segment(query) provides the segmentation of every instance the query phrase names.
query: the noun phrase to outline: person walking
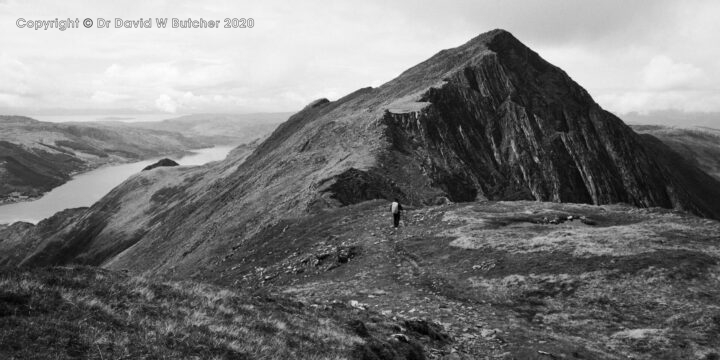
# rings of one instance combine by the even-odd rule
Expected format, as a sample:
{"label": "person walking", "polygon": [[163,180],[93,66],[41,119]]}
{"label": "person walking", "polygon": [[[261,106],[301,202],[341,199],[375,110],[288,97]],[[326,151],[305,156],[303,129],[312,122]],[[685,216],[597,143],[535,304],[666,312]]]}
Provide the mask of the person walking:
{"label": "person walking", "polygon": [[395,198],[391,205],[391,211],[393,218],[393,222],[394,228],[397,228],[399,225],[401,213],[403,210],[402,206],[397,198]]}

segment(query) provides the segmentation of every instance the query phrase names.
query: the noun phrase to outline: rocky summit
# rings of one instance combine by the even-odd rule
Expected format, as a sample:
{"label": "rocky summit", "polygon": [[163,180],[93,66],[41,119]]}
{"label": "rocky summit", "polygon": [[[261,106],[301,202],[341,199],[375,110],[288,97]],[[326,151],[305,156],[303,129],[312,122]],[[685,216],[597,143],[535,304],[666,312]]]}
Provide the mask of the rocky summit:
{"label": "rocky summit", "polygon": [[[720,216],[720,183],[653,136],[637,134],[614,115],[602,109],[580,85],[507,32],[496,30],[482,34],[459,47],[442,51],[380,87],[361,89],[335,101],[319,99],[288,119],[261,143],[237,148],[226,160],[197,167],[162,167],[133,176],[90,208],[69,210],[36,225],[16,223],[0,231],[0,263],[13,266],[84,264],[174,281],[191,279],[246,289],[268,289],[319,307],[348,306],[375,319],[430,319],[444,330],[422,325],[426,355],[458,359],[489,355],[501,358],[625,358],[673,354],[672,358],[717,356],[718,312],[710,305],[717,300],[717,229]],[[390,231],[386,199],[396,198],[414,209],[399,232]],[[395,341],[413,343],[404,326],[392,335]],[[354,323],[361,337],[365,323]]]}

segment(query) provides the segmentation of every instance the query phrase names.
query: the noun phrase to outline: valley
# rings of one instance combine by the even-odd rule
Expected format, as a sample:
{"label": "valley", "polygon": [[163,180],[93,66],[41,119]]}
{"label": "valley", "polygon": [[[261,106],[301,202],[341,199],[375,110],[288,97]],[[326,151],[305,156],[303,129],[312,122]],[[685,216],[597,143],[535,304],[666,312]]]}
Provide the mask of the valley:
{"label": "valley", "polygon": [[[131,176],[141,171],[144,167],[152,164],[158,159],[149,159],[140,161],[110,165],[105,165],[99,168],[75,175],[67,182],[51,190],[38,199],[0,206],[0,224],[7,224],[19,221],[35,223],[67,208],[86,207],[90,206],[107,194],[115,187]],[[217,146],[210,148],[188,150],[184,155],[173,157],[184,166],[197,166],[209,162],[222,160],[233,148],[229,146]]]}
{"label": "valley", "polygon": [[0,204],[33,199],[66,182],[74,175],[106,165],[130,162],[166,155],[179,155],[191,149],[213,146],[211,144],[187,138],[177,133],[129,128],[118,129],[101,125],[47,123],[20,116],[0,116]]}

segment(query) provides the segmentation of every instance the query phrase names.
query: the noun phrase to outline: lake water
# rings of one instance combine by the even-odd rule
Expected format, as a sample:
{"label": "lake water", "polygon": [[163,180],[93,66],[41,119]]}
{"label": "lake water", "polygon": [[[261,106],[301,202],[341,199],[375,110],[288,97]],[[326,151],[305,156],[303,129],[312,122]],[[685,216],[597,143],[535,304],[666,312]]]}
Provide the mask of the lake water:
{"label": "lake water", "polygon": [[[158,158],[132,163],[108,166],[77,175],[66,183],[52,190],[39,199],[34,201],[16,203],[0,206],[0,224],[5,224],[17,221],[25,221],[35,223],[65,209],[92,205],[115,187],[134,174],[138,173],[145,167],[157,161]],[[212,148],[192,150],[192,154],[174,160],[183,166],[201,165],[210,162],[224,159],[233,147],[229,146],[220,146]]]}

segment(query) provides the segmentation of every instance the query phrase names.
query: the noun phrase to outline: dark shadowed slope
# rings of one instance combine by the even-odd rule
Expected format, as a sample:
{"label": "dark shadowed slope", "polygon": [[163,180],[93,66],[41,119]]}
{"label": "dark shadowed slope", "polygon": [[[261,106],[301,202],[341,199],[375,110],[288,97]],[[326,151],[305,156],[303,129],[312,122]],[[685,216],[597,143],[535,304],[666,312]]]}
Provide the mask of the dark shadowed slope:
{"label": "dark shadowed slope", "polygon": [[637,133],[651,135],[657,138],[667,145],[673,150],[684,157],[686,161],[693,164],[715,178],[716,180],[720,180],[720,131],[714,129],[698,127],[694,128],[676,128],[654,125],[633,125],[632,127]]}
{"label": "dark shadowed slope", "polygon": [[130,179],[90,209],[82,220],[58,232],[59,236],[49,238],[21,263],[31,265],[77,262],[180,276],[204,273],[214,267],[214,262],[281,218],[305,216],[309,212],[380,198],[397,197],[410,204],[428,204],[447,197],[456,202],[483,199],[522,199],[603,204],[623,202],[643,207],[655,206],[682,209],[707,217],[720,218],[720,183],[690,165],[672,158],[673,151],[661,143],[647,142],[614,116],[600,108],[580,86],[505,31],[496,30],[481,35],[459,47],[443,51],[378,88],[364,88],[335,101],[321,100],[314,102],[282,124],[241,164],[236,157],[221,164],[223,176],[208,176],[207,171],[181,176],[167,168],[152,172],[153,180],[140,176]]}

